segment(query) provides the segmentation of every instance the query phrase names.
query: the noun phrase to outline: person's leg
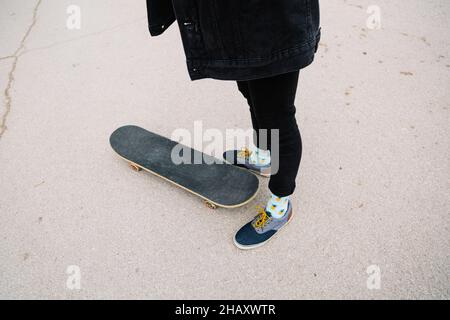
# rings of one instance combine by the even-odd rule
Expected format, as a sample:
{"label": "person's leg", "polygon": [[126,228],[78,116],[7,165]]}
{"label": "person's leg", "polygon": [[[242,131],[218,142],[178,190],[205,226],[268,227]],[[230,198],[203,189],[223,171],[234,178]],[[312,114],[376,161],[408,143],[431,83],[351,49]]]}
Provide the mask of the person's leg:
{"label": "person's leg", "polygon": [[[292,207],[289,197],[295,190],[295,181],[299,168],[302,150],[302,144],[300,134],[295,117],[296,109],[294,104],[298,81],[299,71],[268,78],[248,81],[248,91],[256,120],[260,129],[266,129],[270,138],[270,131],[275,129],[279,130],[279,171],[272,175],[269,184],[272,195],[265,209],[261,209],[259,213],[253,220],[242,227],[236,234],[234,238],[235,245],[241,249],[251,249],[259,247],[266,243],[292,219]],[[269,139],[267,149],[272,150],[276,142]],[[260,148],[264,147],[263,138],[259,136]]]}
{"label": "person's leg", "polygon": [[[256,132],[258,132],[259,128],[257,120],[253,109],[253,105],[249,91],[249,88],[248,81],[237,81],[237,83],[238,89],[247,101],[249,107],[251,118],[253,129]],[[258,138],[257,134],[254,134],[254,143],[257,148],[258,146]]]}
{"label": "person's leg", "polygon": [[[275,129],[279,130],[279,168],[277,173],[271,176],[269,184],[269,188],[273,194],[281,198],[293,194],[296,186],[295,181],[298,171],[300,163],[302,151],[302,143],[300,134],[295,117],[296,112],[295,103],[298,81],[299,71],[284,74],[273,77],[248,81],[248,85],[249,93],[253,108],[254,115],[260,129],[267,129],[269,138],[267,148],[271,150],[272,146],[270,130]],[[263,148],[263,145],[258,146]]]}
{"label": "person's leg", "polygon": [[252,99],[249,90],[249,81],[237,81],[237,85],[240,92],[246,99],[249,107],[253,129],[253,144],[244,147],[240,150],[231,150],[225,151],[223,157],[227,162],[253,171],[264,176],[269,177],[270,175],[270,152],[259,149],[259,138],[257,133],[259,132],[259,125],[255,115]]}

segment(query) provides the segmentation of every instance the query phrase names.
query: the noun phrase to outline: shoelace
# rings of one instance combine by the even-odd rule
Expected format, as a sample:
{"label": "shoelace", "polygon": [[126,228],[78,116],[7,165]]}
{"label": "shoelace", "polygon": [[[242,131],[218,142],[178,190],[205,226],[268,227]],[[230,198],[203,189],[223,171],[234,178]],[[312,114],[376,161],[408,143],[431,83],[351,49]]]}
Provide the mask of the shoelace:
{"label": "shoelace", "polygon": [[240,157],[245,159],[249,159],[252,153],[248,148],[242,148],[241,151],[238,152],[238,157]]}
{"label": "shoelace", "polygon": [[272,217],[266,212],[266,210],[259,206],[257,206],[259,217],[258,215],[257,219],[254,224],[256,228],[264,228],[267,224],[267,223],[271,221]]}

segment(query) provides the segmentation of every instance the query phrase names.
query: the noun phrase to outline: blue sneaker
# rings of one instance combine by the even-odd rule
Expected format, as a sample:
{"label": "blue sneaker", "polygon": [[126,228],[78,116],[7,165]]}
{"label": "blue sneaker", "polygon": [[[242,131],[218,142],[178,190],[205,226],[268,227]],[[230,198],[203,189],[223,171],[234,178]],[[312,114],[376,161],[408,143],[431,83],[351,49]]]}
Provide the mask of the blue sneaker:
{"label": "blue sneaker", "polygon": [[223,157],[228,163],[240,167],[245,168],[262,176],[267,177],[271,176],[271,164],[263,165],[254,164],[250,161],[250,157],[252,153],[249,149],[245,148],[239,151],[233,150],[224,152]]}
{"label": "blue sneaker", "polygon": [[268,242],[276,234],[292,220],[293,215],[291,202],[289,202],[287,211],[282,218],[278,219],[273,218],[270,214],[263,209],[259,207],[259,213],[253,220],[241,228],[235,235],[234,240],[235,245],[240,249],[245,250],[254,249],[262,246]]}

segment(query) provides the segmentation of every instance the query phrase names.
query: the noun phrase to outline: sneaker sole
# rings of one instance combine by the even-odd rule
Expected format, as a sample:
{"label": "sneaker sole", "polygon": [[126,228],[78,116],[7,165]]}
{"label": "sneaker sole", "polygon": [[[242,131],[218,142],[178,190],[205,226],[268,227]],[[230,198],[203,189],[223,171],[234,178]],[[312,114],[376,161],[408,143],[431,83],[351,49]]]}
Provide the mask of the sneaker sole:
{"label": "sneaker sole", "polygon": [[271,176],[271,169],[266,169],[263,173],[262,171],[258,171],[250,169],[246,169],[257,174],[261,176],[266,178],[270,178]]}
{"label": "sneaker sole", "polygon": [[238,167],[243,168],[247,170],[265,178],[270,178],[271,176],[271,169],[266,169],[263,171],[259,171],[255,170],[245,167],[245,165],[236,165],[230,162],[226,161],[226,159],[223,160],[228,164],[233,165]]}
{"label": "sneaker sole", "polygon": [[240,245],[236,240],[234,236],[233,239],[233,241],[235,245],[238,249],[246,251],[247,250],[251,250],[256,249],[265,245],[271,240],[277,236],[280,232],[282,230],[292,221],[294,214],[292,210],[291,217],[284,226],[283,226],[279,229],[277,233],[267,240],[261,243],[255,245],[247,246]]}

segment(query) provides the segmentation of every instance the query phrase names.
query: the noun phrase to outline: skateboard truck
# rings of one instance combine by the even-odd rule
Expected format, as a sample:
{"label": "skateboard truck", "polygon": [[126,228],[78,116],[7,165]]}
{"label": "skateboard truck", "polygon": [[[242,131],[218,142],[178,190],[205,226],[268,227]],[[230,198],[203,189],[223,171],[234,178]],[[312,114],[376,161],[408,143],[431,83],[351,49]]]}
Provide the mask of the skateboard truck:
{"label": "skateboard truck", "polygon": [[142,168],[135,164],[136,163],[129,162],[129,165],[132,170],[136,172],[138,172],[142,171]]}
{"label": "skateboard truck", "polygon": [[211,202],[206,200],[204,200],[205,205],[210,209],[215,210],[219,207],[218,206]]}

